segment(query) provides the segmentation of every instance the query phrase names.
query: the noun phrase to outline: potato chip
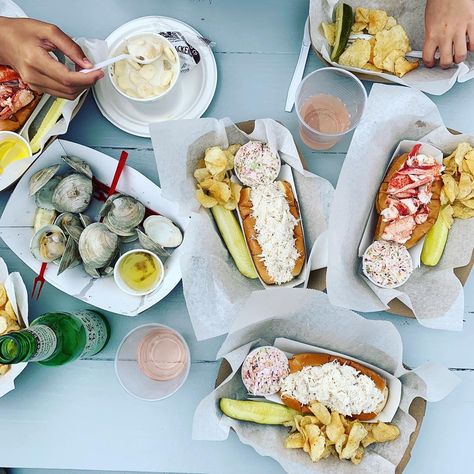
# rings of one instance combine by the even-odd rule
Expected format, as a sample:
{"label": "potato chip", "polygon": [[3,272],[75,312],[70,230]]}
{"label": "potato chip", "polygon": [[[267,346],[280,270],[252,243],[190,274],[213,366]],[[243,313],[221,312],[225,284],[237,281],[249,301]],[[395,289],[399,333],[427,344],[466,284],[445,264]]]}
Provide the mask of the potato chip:
{"label": "potato chip", "polygon": [[467,198],[471,192],[474,186],[473,180],[471,175],[469,173],[465,172],[461,172],[458,184],[459,190],[457,197],[458,200],[462,200]]}
{"label": "potato chip", "polygon": [[0,284],[0,307],[3,308],[4,308],[7,302],[7,295],[6,290],[3,284]]}
{"label": "potato chip", "polygon": [[10,365],[6,365],[0,364],[0,376],[5,375],[10,369]]}
{"label": "potato chip", "polygon": [[195,194],[196,198],[203,207],[207,208],[211,208],[217,205],[218,203],[217,199],[206,194],[204,192],[201,188],[197,188],[199,189],[196,189]]}
{"label": "potato chip", "polygon": [[6,317],[2,316],[0,316],[0,335],[2,335],[6,333],[8,328],[8,321]]}
{"label": "potato chip", "polygon": [[227,157],[223,150],[217,146],[206,149],[204,161],[209,172],[214,176],[226,171],[227,166]]}
{"label": "potato chip", "polygon": [[321,24],[324,35],[327,41],[329,46],[334,46],[335,40],[336,27],[335,23],[328,24],[329,23],[324,23]]}
{"label": "potato chip", "polygon": [[343,52],[339,58],[339,64],[346,66],[352,67],[361,68],[367,64],[370,58],[371,50],[371,46],[368,40],[358,39],[353,43]]}
{"label": "potato chip", "polygon": [[473,217],[474,217],[474,209],[467,207],[460,203],[455,202],[453,205],[453,217],[463,219],[469,219]]}
{"label": "potato chip", "polygon": [[237,151],[241,148],[241,145],[239,144],[230,144],[226,151],[228,151],[234,155],[238,152]]}
{"label": "potato chip", "polygon": [[307,436],[307,440],[309,444],[309,453],[312,461],[315,462],[319,461],[321,459],[326,447],[325,438],[320,429],[317,425],[309,424],[305,427],[305,431]]}
{"label": "potato chip", "polygon": [[359,446],[351,458],[350,458],[352,463],[356,465],[358,465],[362,460],[364,453],[364,448],[361,446]]}
{"label": "potato chip", "polygon": [[419,62],[417,61],[409,61],[404,57],[399,57],[395,62],[394,68],[394,72],[398,77],[402,77],[407,73],[419,67]]}
{"label": "potato chip", "polygon": [[456,149],[453,153],[454,155],[454,159],[457,165],[459,170],[461,169],[461,164],[464,157],[468,152],[472,151],[472,148],[470,144],[465,142],[459,143]]}
{"label": "potato chip", "polygon": [[398,438],[400,434],[400,431],[398,427],[394,425],[380,422],[371,428],[371,433],[376,442],[382,443],[383,442],[392,441]]}
{"label": "potato chip", "polygon": [[454,203],[458,194],[459,190],[458,185],[455,179],[451,175],[444,173],[442,176],[442,180],[444,184],[443,189],[444,192],[447,198],[450,203]]}
{"label": "potato chip", "polygon": [[355,33],[359,33],[363,32],[366,28],[367,27],[367,23],[363,22],[354,22],[351,28],[352,32]]}
{"label": "potato chip", "polygon": [[337,439],[334,445],[335,450],[340,458],[341,458],[341,454],[347,441],[348,437],[348,435],[347,434],[343,434]]}
{"label": "potato chip", "polygon": [[303,435],[299,432],[295,432],[288,435],[288,436],[285,440],[284,444],[285,448],[290,449],[302,449],[304,445],[305,441],[305,439]]}
{"label": "potato chip", "polygon": [[379,32],[385,29],[388,17],[386,11],[373,9],[374,10],[369,10],[368,19],[368,34],[374,35]]}
{"label": "potato chip", "polygon": [[318,401],[310,403],[309,407],[310,411],[314,414],[321,423],[325,425],[329,425],[332,421],[331,414],[327,408],[322,404]]}
{"label": "potato chip", "polygon": [[194,173],[194,176],[197,182],[200,183],[210,178],[211,178],[211,174],[209,172],[207,168],[198,168],[200,169],[196,169]]}
{"label": "potato chip", "polygon": [[410,49],[409,40],[403,27],[399,25],[397,25],[388,30],[384,30],[379,32],[375,35],[374,58],[373,62],[376,67],[383,69],[383,62],[388,55],[394,50],[399,50],[406,54]]}
{"label": "potato chip", "polygon": [[355,421],[352,426],[350,432],[348,436],[347,442],[340,455],[340,459],[351,459],[354,455],[359,447],[362,440],[368,433],[367,429],[360,422]]}
{"label": "potato chip", "polygon": [[396,49],[392,51],[391,51],[384,59],[382,63],[383,69],[388,72],[395,73],[395,64],[399,59],[404,58],[404,52],[401,50]]}
{"label": "potato chip", "polygon": [[17,316],[10,301],[8,300],[5,306],[5,311],[9,317],[11,319],[17,321]]}
{"label": "potato chip", "polygon": [[388,30],[392,28],[397,25],[397,22],[395,18],[391,16],[390,15],[387,19],[386,26],[385,24],[385,29]]}
{"label": "potato chip", "polygon": [[365,69],[371,71],[379,73],[384,71],[383,70],[378,68],[371,63],[369,61],[368,63],[364,65],[362,69]]}
{"label": "potato chip", "polygon": [[447,227],[450,229],[453,223],[453,214],[454,210],[452,206],[451,205],[447,205],[447,206],[442,207],[439,213],[438,217],[442,219]]}
{"label": "potato chip", "polygon": [[331,421],[326,427],[326,435],[331,442],[334,443],[345,433],[345,429],[342,423],[340,414],[336,412],[331,412]]}
{"label": "potato chip", "polygon": [[355,11],[355,22],[364,23],[365,23],[367,26],[369,22],[369,18],[370,10],[366,8],[361,7],[357,7]]}
{"label": "potato chip", "polygon": [[209,195],[214,198],[223,203],[225,203],[230,200],[231,195],[231,191],[230,186],[226,183],[222,181],[218,181],[214,180],[212,184],[209,188]]}

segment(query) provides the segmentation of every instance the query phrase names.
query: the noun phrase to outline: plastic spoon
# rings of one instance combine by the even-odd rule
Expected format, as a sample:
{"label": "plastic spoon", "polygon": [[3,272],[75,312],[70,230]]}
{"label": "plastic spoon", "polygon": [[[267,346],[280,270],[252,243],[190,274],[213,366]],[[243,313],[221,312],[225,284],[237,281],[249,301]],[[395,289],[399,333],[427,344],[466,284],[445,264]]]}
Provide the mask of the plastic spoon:
{"label": "plastic spoon", "polygon": [[144,65],[149,64],[155,61],[159,57],[157,56],[150,59],[146,59],[142,57],[134,56],[130,54],[125,53],[120,55],[113,57],[103,61],[96,64],[91,68],[85,69],[80,70],[81,73],[87,73],[96,71],[104,68],[110,65],[120,61],[129,59],[140,64]]}

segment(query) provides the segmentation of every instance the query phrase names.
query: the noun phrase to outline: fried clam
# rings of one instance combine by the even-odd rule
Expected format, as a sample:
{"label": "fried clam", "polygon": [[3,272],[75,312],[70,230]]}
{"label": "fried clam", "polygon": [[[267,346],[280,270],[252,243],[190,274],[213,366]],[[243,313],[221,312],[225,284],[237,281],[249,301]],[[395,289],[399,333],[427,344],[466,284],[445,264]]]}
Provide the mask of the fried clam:
{"label": "fried clam", "polygon": [[115,194],[107,199],[99,214],[107,228],[116,235],[123,237],[131,237],[136,235],[136,229],[143,220],[145,213],[145,206],[138,200],[130,196],[123,194]]}
{"label": "fried clam", "polygon": [[62,213],[56,218],[55,225],[58,225],[67,235],[72,237],[77,244],[78,244],[80,236],[84,228],[84,226],[79,216],[70,212]]}
{"label": "fried clam", "polygon": [[54,224],[55,220],[57,216],[57,212],[55,210],[51,210],[40,208],[36,208],[36,209],[33,221],[34,234],[35,233],[44,226]]}
{"label": "fried clam", "polygon": [[55,210],[54,206],[52,202],[52,197],[55,189],[61,180],[61,177],[57,176],[53,176],[45,185],[41,187],[41,189],[36,192],[34,196],[35,198],[35,205],[39,208],[50,210]]}
{"label": "fried clam", "polygon": [[39,170],[30,177],[29,184],[29,196],[35,195],[42,187],[46,185],[51,178],[56,174],[61,165],[57,164]]}
{"label": "fried clam", "polygon": [[90,179],[94,177],[91,169],[88,163],[80,158],[70,155],[63,155],[61,157],[64,162],[78,173],[82,174]]}
{"label": "fried clam", "polygon": [[63,256],[66,246],[66,236],[60,227],[53,225],[46,225],[39,229],[34,235],[30,243],[30,249],[34,257],[39,261],[48,263],[57,260]]}
{"label": "fried clam", "polygon": [[119,245],[119,239],[117,235],[109,230],[105,224],[96,222],[89,225],[84,229],[80,236],[79,243],[79,252],[86,269],[101,269],[108,266],[117,254]]}
{"label": "fried clam", "polygon": [[80,213],[86,210],[90,203],[93,195],[93,191],[92,180],[80,173],[73,173],[63,178],[55,189],[52,198],[52,202],[55,209],[59,212],[65,212]]}

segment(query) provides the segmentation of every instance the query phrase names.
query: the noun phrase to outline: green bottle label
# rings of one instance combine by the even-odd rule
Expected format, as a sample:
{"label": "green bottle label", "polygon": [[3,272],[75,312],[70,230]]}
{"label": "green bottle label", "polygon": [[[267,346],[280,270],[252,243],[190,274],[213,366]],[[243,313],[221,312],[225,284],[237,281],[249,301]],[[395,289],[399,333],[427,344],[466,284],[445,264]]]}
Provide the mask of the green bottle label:
{"label": "green bottle label", "polygon": [[107,327],[103,319],[95,312],[88,310],[82,310],[74,312],[74,316],[82,321],[86,334],[86,343],[83,351],[80,356],[81,359],[94,355],[100,351],[105,345],[108,336]]}
{"label": "green bottle label", "polygon": [[31,326],[25,330],[33,336],[36,342],[36,350],[33,355],[29,360],[32,361],[42,361],[47,359],[52,356],[56,349],[57,345],[57,337],[54,331],[50,327],[43,325],[39,324],[37,325]]}

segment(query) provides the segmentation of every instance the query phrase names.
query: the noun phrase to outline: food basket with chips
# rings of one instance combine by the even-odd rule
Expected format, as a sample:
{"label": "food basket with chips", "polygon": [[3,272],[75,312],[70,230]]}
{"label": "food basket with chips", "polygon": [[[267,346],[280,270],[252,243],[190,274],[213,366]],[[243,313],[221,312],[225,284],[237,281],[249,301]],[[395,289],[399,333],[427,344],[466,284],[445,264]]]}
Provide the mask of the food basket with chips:
{"label": "food basket with chips", "polygon": [[[459,382],[445,367],[431,365],[408,371],[402,364],[402,345],[400,336],[392,323],[368,320],[348,310],[332,306],[324,293],[313,290],[282,289],[269,300],[263,292],[254,293],[243,307],[235,309],[238,316],[217,356],[225,358],[214,391],[202,400],[194,415],[193,439],[220,440],[226,439],[232,427],[241,441],[253,447],[259,454],[272,457],[289,473],[333,472],[344,473],[391,473],[402,470],[410,454],[423,419],[426,401],[437,401],[448,395]],[[281,399],[280,403],[270,403],[260,396],[274,387],[278,376]],[[380,401],[375,399],[366,406],[372,390],[380,397],[386,394],[380,414],[382,422],[371,413]],[[290,359],[285,372],[279,352]],[[304,406],[295,404],[291,398],[299,400]],[[352,396],[342,397],[349,390]],[[351,379],[348,385],[340,382]],[[260,350],[258,358],[253,357]]]}
{"label": "food basket with chips", "polygon": [[348,0],[343,3],[336,0],[310,0],[310,30],[312,44],[316,54],[327,64],[352,71],[362,79],[374,82],[393,82],[410,86],[431,94],[440,95],[448,91],[457,81],[464,82],[473,78],[472,65],[467,61],[446,70],[439,68],[428,69],[423,66],[421,59],[421,51],[423,47],[424,25],[422,19],[424,15],[424,2],[407,3],[394,0],[387,1],[373,0]]}
{"label": "food basket with chips", "polygon": [[[16,272],[10,274],[3,259],[0,258],[0,335],[4,335],[28,326],[28,297],[26,288],[20,274]],[[25,369],[27,363],[20,363],[13,366],[3,365],[0,364],[0,397],[11,391],[15,388],[14,381],[17,376]]]}

